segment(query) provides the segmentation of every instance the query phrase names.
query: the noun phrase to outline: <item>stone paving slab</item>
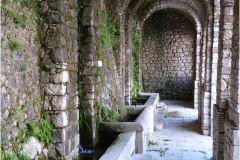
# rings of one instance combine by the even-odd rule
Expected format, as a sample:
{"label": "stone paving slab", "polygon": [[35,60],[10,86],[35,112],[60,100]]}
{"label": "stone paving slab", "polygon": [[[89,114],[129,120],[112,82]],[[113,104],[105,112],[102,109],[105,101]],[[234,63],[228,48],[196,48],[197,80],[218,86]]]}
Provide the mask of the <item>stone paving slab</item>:
{"label": "stone paving slab", "polygon": [[210,160],[212,157],[212,151],[213,153],[212,146],[213,142],[211,137],[202,135],[200,125],[198,121],[198,111],[193,109],[193,103],[185,101],[162,101],[167,104],[168,116],[164,118],[164,125],[162,131],[155,131],[152,136],[151,141],[157,143],[157,145],[149,145],[147,149],[147,153],[153,156],[153,160]]}

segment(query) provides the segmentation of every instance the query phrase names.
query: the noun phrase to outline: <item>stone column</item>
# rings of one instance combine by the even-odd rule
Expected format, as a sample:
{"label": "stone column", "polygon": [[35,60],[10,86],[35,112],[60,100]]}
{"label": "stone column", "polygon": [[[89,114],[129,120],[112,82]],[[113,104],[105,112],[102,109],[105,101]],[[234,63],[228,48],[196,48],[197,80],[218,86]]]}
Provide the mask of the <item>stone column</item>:
{"label": "stone column", "polygon": [[209,36],[210,38],[209,31],[210,27],[206,26],[205,25],[204,32],[203,37],[204,37],[202,54],[202,58],[201,65],[202,63],[201,69],[200,88],[201,95],[199,113],[200,120],[201,124],[201,128],[204,135],[209,135],[210,123],[210,110],[209,106],[210,106],[211,93],[209,92],[209,88],[207,84],[207,81],[209,85],[209,76],[206,75],[209,73],[209,62],[210,58],[208,46]]}
{"label": "stone column", "polygon": [[197,26],[197,33],[196,48],[196,75],[194,83],[194,109],[198,109],[199,107],[199,103],[200,103],[199,98],[200,94],[199,96],[200,89],[199,87],[200,85],[200,63],[201,57],[200,59],[201,49],[201,37],[200,35],[201,31],[200,26]]}
{"label": "stone column", "polygon": [[212,27],[213,29],[212,23],[212,19],[213,18],[209,17],[208,21],[207,38],[206,45],[205,58],[206,56],[205,62],[205,66],[203,86],[202,96],[201,111],[200,109],[201,115],[201,117],[202,131],[204,135],[210,135],[211,125],[211,85],[211,71],[212,51]]}
{"label": "stone column", "polygon": [[132,45],[131,30],[131,25],[128,24],[132,24],[130,22],[126,20],[125,29],[125,60],[125,101],[129,106],[131,103],[131,95],[132,83],[131,78],[132,80],[132,70],[131,72],[132,66],[132,56],[131,58],[132,53],[131,50],[132,52],[131,43]]}
{"label": "stone column", "polygon": [[44,109],[50,113],[51,121],[54,128],[52,135],[52,144],[48,146],[49,149],[48,154],[51,159],[73,159],[79,157],[79,125],[78,121],[79,117],[78,102],[77,79],[78,65],[77,67],[78,57],[78,44],[77,39],[78,35],[77,28],[78,30],[77,19],[77,2],[72,0],[51,1],[43,0],[41,3],[41,13],[43,18],[41,39],[45,52],[42,56],[43,70],[40,77],[43,79],[45,100],[44,105]]}
{"label": "stone column", "polygon": [[[217,76],[218,74],[217,83],[217,105],[215,105],[215,116],[213,120],[214,126],[219,126],[214,128],[213,132],[214,142],[214,148],[215,152],[214,155],[215,159],[222,160],[223,158],[223,145],[225,140],[224,139],[224,121],[228,119],[228,114],[227,109],[228,107],[227,100],[230,96],[230,83],[231,79],[230,78],[231,60],[232,52],[231,54],[232,42],[232,31],[233,25],[232,27],[233,19],[233,0],[221,0],[220,2],[221,6],[220,11],[219,37],[219,46],[218,65]],[[217,119],[222,119],[221,121]]]}
{"label": "stone column", "polygon": [[[80,142],[83,147],[94,147],[98,141],[98,137],[96,129],[96,120],[94,116],[95,115],[94,104],[97,98],[96,93],[95,81],[96,79],[97,82],[98,78],[95,79],[95,68],[94,63],[97,58],[96,47],[97,43],[96,30],[100,28],[95,26],[96,25],[94,19],[96,13],[94,12],[97,10],[101,12],[102,7],[100,4],[96,4],[97,2],[93,0],[83,0],[81,3],[80,17],[83,19],[80,22],[79,30],[82,34],[80,38],[81,40],[81,44],[82,50],[80,51],[79,64],[80,71],[79,74],[79,88],[81,91],[79,95],[80,99],[80,114],[81,118],[80,127],[80,136],[81,140]],[[97,17],[101,19],[101,16]],[[96,6],[98,7],[96,10]]]}
{"label": "stone column", "polygon": [[234,10],[233,18],[232,20],[232,16],[228,17],[233,21],[233,26],[232,47],[232,54],[231,75],[231,88],[230,101],[230,105],[228,109],[229,119],[229,120],[225,122],[224,127],[225,136],[224,139],[224,160],[235,160],[240,159],[240,75],[239,44],[239,0],[235,0],[234,4],[234,8],[233,10],[232,6],[233,2],[225,4],[227,8],[226,12],[224,13],[232,15],[232,11]]}
{"label": "stone column", "polygon": [[[219,34],[219,25],[220,7],[220,1],[214,1],[214,12],[213,29],[213,39],[212,56],[212,66],[211,83],[211,106],[214,108],[215,103],[216,105],[217,89],[217,71],[218,63],[218,52]],[[211,109],[211,134],[213,137],[213,129],[214,131],[213,125],[214,127],[213,120],[213,111],[214,109]]]}
{"label": "stone column", "polygon": [[219,110],[219,108],[215,105],[213,104],[216,104],[216,94],[217,88],[216,90],[217,82],[217,70],[218,56],[219,36],[219,29],[220,11],[220,0],[218,1],[214,1],[214,31],[213,36],[214,34],[213,41],[213,46],[212,73],[212,98],[215,97],[215,98],[214,102],[213,99],[211,105],[214,105],[212,116],[212,135],[214,140],[213,143],[213,156],[215,160],[219,159],[218,158],[218,157],[222,157],[222,152],[219,152],[219,150],[222,150],[223,144],[219,139],[223,139],[223,126],[222,128],[225,118],[226,120],[225,114],[226,110]]}

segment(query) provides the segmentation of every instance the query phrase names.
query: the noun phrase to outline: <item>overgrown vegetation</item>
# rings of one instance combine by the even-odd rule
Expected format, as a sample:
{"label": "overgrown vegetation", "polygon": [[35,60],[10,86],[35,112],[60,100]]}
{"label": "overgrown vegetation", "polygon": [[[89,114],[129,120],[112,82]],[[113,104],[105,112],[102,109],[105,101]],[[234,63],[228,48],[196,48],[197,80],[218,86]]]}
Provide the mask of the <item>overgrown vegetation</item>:
{"label": "overgrown vegetation", "polygon": [[132,31],[132,76],[133,84],[132,91],[133,95],[137,95],[139,91],[139,63],[138,65],[139,54],[138,50],[139,46],[139,38],[140,38],[136,28],[133,28]]}
{"label": "overgrown vegetation", "polygon": [[[28,141],[29,137],[33,136],[37,138],[38,138],[38,140],[47,144],[51,143],[52,137],[51,133],[53,129],[52,125],[48,122],[48,114],[44,111],[41,112],[40,117],[41,118],[36,121],[30,121],[26,126],[21,124],[21,118],[23,114],[24,111],[28,108],[27,104],[23,104],[19,107],[15,107],[17,106],[11,107],[11,109],[9,115],[15,117],[17,121],[17,124],[18,134],[15,140],[12,144],[12,153],[9,155],[3,152],[5,144],[8,143],[8,140],[4,139],[1,144],[1,159],[6,160],[26,160],[30,159],[29,157],[21,152],[22,148],[22,145]],[[36,102],[39,104],[43,105],[43,101],[40,97]]]}
{"label": "overgrown vegetation", "polygon": [[13,51],[22,51],[24,48],[23,44],[20,42],[16,40],[9,39],[9,46],[12,52]]}
{"label": "overgrown vegetation", "polygon": [[155,142],[151,140],[149,140],[149,145],[158,145],[158,142]]}
{"label": "overgrown vegetation", "polygon": [[114,48],[117,42],[117,38],[116,35],[118,31],[117,27],[115,23],[116,23],[116,20],[110,18],[109,13],[105,10],[104,10],[101,12],[102,20],[100,23],[100,26],[102,34],[101,36],[101,40],[104,45],[104,46],[108,46],[108,47],[112,46]]}
{"label": "overgrown vegetation", "polygon": [[27,66],[23,65],[22,67],[21,65],[20,71],[23,72],[27,70]]}
{"label": "overgrown vegetation", "polygon": [[29,158],[26,154],[11,152],[13,153],[10,155],[9,155],[5,153],[1,150],[0,152],[1,158],[1,160],[30,160],[30,156]]}
{"label": "overgrown vegetation", "polygon": [[89,130],[90,130],[90,126],[88,122],[88,120],[86,114],[83,110],[80,110],[79,117],[79,125],[81,130],[86,130],[84,131]]}
{"label": "overgrown vegetation", "polygon": [[119,120],[119,116],[118,111],[114,108],[112,108],[108,110],[106,106],[102,105],[95,105],[95,108],[97,111],[96,117],[97,121],[97,125],[100,122],[104,121],[105,122],[115,122]]}
{"label": "overgrown vegetation", "polygon": [[52,125],[47,121],[46,120],[47,116],[46,113],[42,113],[40,121],[37,121],[29,122],[27,126],[27,137],[33,136],[38,138],[41,141],[46,142],[44,143],[49,144],[52,140],[51,132],[53,129]]}
{"label": "overgrown vegetation", "polygon": [[163,157],[165,154],[168,149],[169,151],[169,148],[163,148],[165,149],[160,148],[159,150],[155,149],[149,150],[147,151],[152,151],[159,152],[161,157]]}
{"label": "overgrown vegetation", "polygon": [[[41,21],[41,19],[38,13],[40,1],[36,0],[13,0],[11,1],[3,1],[2,12],[4,13],[13,20],[14,23],[18,24],[22,27],[26,27],[28,24],[29,26],[37,23]],[[28,10],[33,13],[31,14],[26,14],[23,12],[23,8]]]}

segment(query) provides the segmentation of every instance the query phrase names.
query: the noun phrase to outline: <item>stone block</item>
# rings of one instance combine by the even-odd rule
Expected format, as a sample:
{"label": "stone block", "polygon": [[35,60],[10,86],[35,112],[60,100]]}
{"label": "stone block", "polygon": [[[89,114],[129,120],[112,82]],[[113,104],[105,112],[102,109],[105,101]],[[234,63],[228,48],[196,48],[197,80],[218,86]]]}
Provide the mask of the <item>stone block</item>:
{"label": "stone block", "polygon": [[93,69],[90,67],[85,67],[83,71],[83,75],[89,76],[93,76]]}
{"label": "stone block", "polygon": [[63,129],[56,129],[52,131],[52,139],[53,143],[57,143],[66,141],[67,137],[67,133],[65,128]]}
{"label": "stone block", "polygon": [[81,101],[81,108],[93,108],[94,102],[93,100],[88,100],[84,101]]}
{"label": "stone block", "polygon": [[46,84],[44,90],[45,90],[45,94],[48,95],[64,95],[66,92],[66,86],[63,84]]}
{"label": "stone block", "polygon": [[41,154],[42,150],[42,144],[34,137],[30,137],[27,143],[23,145],[23,149],[22,152],[29,156],[29,158],[33,159],[39,154]]}
{"label": "stone block", "polygon": [[61,156],[63,157],[67,156],[70,152],[71,145],[70,147],[71,141],[67,141],[69,140],[66,141],[62,143],[58,143],[56,147],[56,149]]}
{"label": "stone block", "polygon": [[67,139],[71,139],[73,134],[73,129],[71,124],[70,126],[68,126],[66,130],[67,132]]}
{"label": "stone block", "polygon": [[94,77],[92,76],[86,76],[82,78],[84,79],[83,80],[84,84],[94,84]]}
{"label": "stone block", "polygon": [[63,71],[59,73],[54,73],[52,76],[52,82],[55,83],[65,83],[69,81],[70,80],[69,73],[68,71]]}
{"label": "stone block", "polygon": [[70,106],[74,108],[78,107],[79,103],[79,98],[77,94],[76,96],[72,97],[71,96]]}
{"label": "stone block", "polygon": [[58,128],[59,127],[64,127],[68,125],[69,123],[68,124],[68,119],[67,112],[61,112],[56,115],[54,115],[51,117],[51,121],[54,127]]}
{"label": "stone block", "polygon": [[228,108],[229,119],[233,121],[235,124],[235,125],[240,126],[240,113],[239,113],[235,111],[231,108]]}
{"label": "stone block", "polygon": [[96,2],[94,1],[96,0],[83,0],[83,5],[85,6],[89,6],[94,7]]}
{"label": "stone block", "polygon": [[210,114],[210,106],[208,107],[203,107],[203,113],[206,114]]}
{"label": "stone block", "polygon": [[77,63],[78,62],[78,58],[79,54],[78,52],[72,52],[71,55],[71,62]]}
{"label": "stone block", "polygon": [[49,14],[45,14],[43,17],[43,21],[46,23],[51,24],[59,24],[61,21],[61,17],[59,13],[53,13]]}
{"label": "stone block", "polygon": [[85,7],[83,11],[83,12],[82,16],[85,17],[93,17],[94,13],[93,7]]}
{"label": "stone block", "polygon": [[48,83],[50,79],[50,75],[49,72],[42,71],[41,74],[41,80],[40,78],[41,83],[44,83],[42,84],[47,83]]}
{"label": "stone block", "polygon": [[44,101],[44,110],[49,110],[50,106],[50,96],[45,96]]}
{"label": "stone block", "polygon": [[68,84],[67,87],[67,93],[70,94],[74,92],[77,92],[77,86],[78,88],[77,83],[70,83],[72,84]]}
{"label": "stone block", "polygon": [[95,90],[95,89],[94,85],[84,85],[83,90],[86,92],[92,92],[92,94]]}
{"label": "stone block", "polygon": [[73,83],[79,82],[78,81],[78,75],[76,74],[71,74],[71,78],[70,82]]}
{"label": "stone block", "polygon": [[74,123],[74,122],[78,121],[79,117],[79,110],[77,109],[75,110],[74,110],[70,112],[69,113],[69,121],[70,123]]}
{"label": "stone block", "polygon": [[80,142],[80,136],[81,135],[77,134],[73,137],[72,145],[73,143],[73,148],[72,149],[78,148],[79,144],[80,146],[79,140]]}
{"label": "stone block", "polygon": [[68,53],[66,49],[67,48],[55,48],[53,49],[52,49],[51,53],[50,51],[51,60],[56,63],[67,63],[68,61]]}
{"label": "stone block", "polygon": [[59,111],[65,110],[67,109],[69,102],[69,97],[66,95],[62,96],[53,96],[51,100],[51,104],[52,110],[61,110]]}
{"label": "stone block", "polygon": [[72,130],[74,134],[79,133],[79,123],[77,122],[72,125]]}

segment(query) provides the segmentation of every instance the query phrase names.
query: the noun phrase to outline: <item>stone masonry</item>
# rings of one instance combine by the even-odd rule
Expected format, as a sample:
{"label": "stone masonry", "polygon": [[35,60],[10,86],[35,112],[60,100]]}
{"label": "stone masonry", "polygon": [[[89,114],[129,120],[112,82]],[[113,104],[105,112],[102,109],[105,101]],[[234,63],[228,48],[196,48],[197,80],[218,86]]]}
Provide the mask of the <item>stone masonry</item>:
{"label": "stone masonry", "polygon": [[144,25],[143,30],[143,46],[144,46],[142,58],[143,72],[143,88],[148,92],[155,92],[160,94],[161,99],[189,100],[193,100],[193,82],[194,78],[195,66],[195,55],[193,54],[195,50],[195,39],[196,35],[192,25],[190,21],[179,13],[173,10],[169,10],[165,11],[158,11],[151,15]]}
{"label": "stone masonry", "polygon": [[[139,52],[137,63],[139,78],[139,88],[149,92],[159,92],[161,99],[178,100],[193,100],[194,108],[198,110],[198,118],[203,134],[213,137],[213,160],[240,160],[240,72],[239,49],[239,0],[124,0],[38,0],[34,6],[29,0],[9,1],[4,0],[2,4],[1,21],[1,141],[1,149],[5,154],[10,155],[18,148],[22,150],[19,138],[30,123],[40,121],[42,112],[48,115],[46,121],[53,126],[51,143],[47,145],[32,136],[30,140],[39,144],[38,151],[31,155],[32,159],[46,157],[53,159],[78,159],[80,142],[84,147],[94,147],[98,141],[98,123],[102,120],[100,114],[101,107],[118,112],[118,107],[126,104],[130,105],[132,98],[133,79],[132,64],[132,34],[133,28],[137,29],[140,39],[137,48]],[[109,35],[116,38],[116,42],[107,45],[103,43],[108,37],[102,36],[110,30],[115,30],[113,35]],[[104,17],[102,13],[108,13],[108,18]],[[89,129],[84,129],[84,125],[88,125]],[[103,29],[109,26],[108,31]]]}
{"label": "stone masonry", "polygon": [[44,51],[41,56],[42,62],[44,68],[41,74],[41,82],[44,88],[44,109],[50,113],[51,118],[51,122],[54,128],[52,135],[53,136],[52,143],[48,148],[48,156],[54,159],[73,159],[79,157],[79,125],[78,121],[79,117],[78,102],[77,80],[78,68],[77,64],[78,60],[78,44],[77,37],[78,39],[77,8],[77,1],[72,0],[68,0],[67,3],[64,1],[41,1],[41,14],[43,18],[43,22],[41,25],[41,40]]}

